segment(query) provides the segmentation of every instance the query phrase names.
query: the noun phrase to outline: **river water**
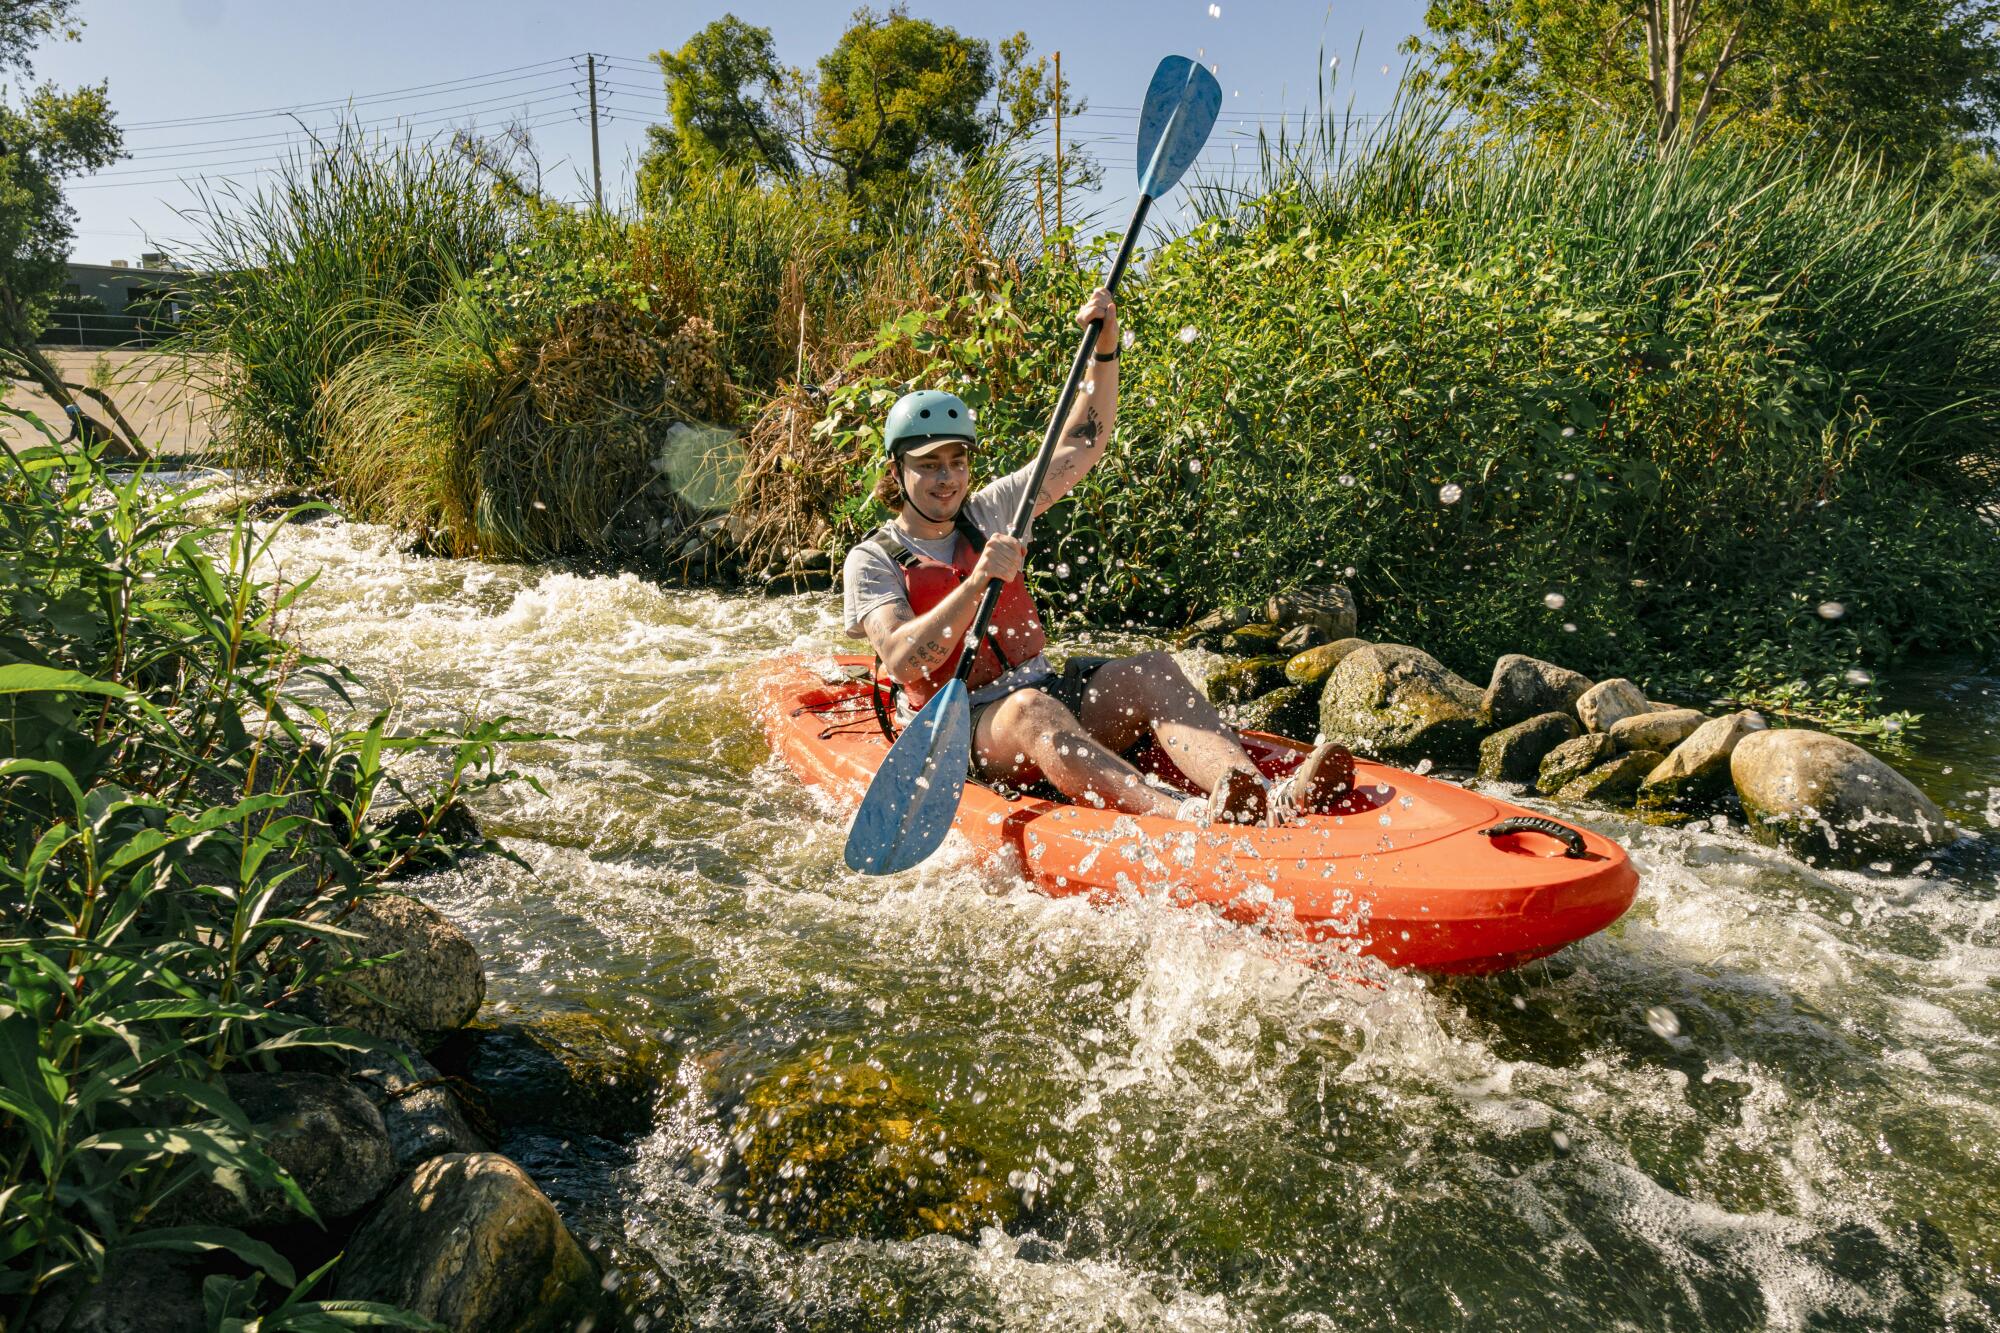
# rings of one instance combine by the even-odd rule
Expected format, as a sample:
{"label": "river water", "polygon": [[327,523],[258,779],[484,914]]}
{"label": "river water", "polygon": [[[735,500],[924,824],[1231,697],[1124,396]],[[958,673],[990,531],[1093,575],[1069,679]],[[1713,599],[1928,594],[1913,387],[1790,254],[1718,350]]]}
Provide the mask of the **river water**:
{"label": "river water", "polygon": [[[2000,1328],[2000,894],[1991,859],[1964,856],[1908,876],[1818,872],[1724,827],[1656,828],[1605,813],[1586,821],[1626,844],[1643,873],[1635,908],[1613,929],[1511,975],[1440,982],[1382,972],[1360,985],[1291,962],[1248,929],[1140,901],[1110,910],[1045,898],[951,851],[901,878],[865,881],[841,866],[844,823],[773,761],[736,680],[772,654],[840,647],[832,597],[767,599],[663,589],[638,578],[433,560],[404,554],[385,530],[330,521],[286,528],[273,554],[289,579],[322,569],[289,628],[308,647],[353,669],[405,727],[500,713],[564,738],[514,747],[511,761],[542,784],[483,799],[482,818],[529,866],[493,859],[425,880],[418,890],[467,929],[487,963],[491,1020],[588,1020],[653,1044],[666,1086],[650,1131],[631,1144],[553,1137],[521,1152],[589,1245],[611,1258],[640,1326],[728,1329],[1936,1328]],[[996,1162],[1023,1203],[1011,1225],[964,1238],[782,1235],[758,1224],[731,1189],[734,1107],[777,1070],[875,1068],[896,1079],[948,1133]],[[2000,679],[1964,675],[1899,683],[1898,703],[1928,713],[1919,745],[1897,762],[1970,828],[2000,823]]]}

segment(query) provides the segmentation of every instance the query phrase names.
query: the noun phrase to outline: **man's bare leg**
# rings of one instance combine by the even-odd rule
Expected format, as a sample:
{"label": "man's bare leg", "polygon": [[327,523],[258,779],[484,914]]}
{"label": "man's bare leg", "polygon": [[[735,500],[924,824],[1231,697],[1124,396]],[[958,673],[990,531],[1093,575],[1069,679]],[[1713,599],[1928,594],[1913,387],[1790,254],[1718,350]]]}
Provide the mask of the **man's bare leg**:
{"label": "man's bare leg", "polygon": [[1150,732],[1177,766],[1200,790],[1211,791],[1232,772],[1258,773],[1237,734],[1187,678],[1177,662],[1166,652],[1153,652],[1106,664],[1091,677],[1079,717],[1086,731],[1114,750],[1123,750]]}
{"label": "man's bare leg", "polygon": [[983,771],[1003,781],[1017,780],[1036,770],[1060,791],[1083,804],[1100,804],[1135,814],[1174,817],[1181,806],[1180,798],[1147,784],[1136,769],[1098,739],[1061,703],[1039,690],[1023,688],[981,712],[974,740],[975,755]]}

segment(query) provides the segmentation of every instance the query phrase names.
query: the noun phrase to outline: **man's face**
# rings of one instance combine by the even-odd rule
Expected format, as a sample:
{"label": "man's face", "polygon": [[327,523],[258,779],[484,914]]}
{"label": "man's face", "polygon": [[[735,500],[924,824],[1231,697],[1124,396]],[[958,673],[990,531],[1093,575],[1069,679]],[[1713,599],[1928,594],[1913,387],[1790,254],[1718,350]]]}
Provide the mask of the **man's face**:
{"label": "man's face", "polygon": [[903,481],[906,494],[914,497],[923,514],[941,520],[953,518],[967,495],[969,483],[969,451],[961,442],[945,441],[904,457]]}

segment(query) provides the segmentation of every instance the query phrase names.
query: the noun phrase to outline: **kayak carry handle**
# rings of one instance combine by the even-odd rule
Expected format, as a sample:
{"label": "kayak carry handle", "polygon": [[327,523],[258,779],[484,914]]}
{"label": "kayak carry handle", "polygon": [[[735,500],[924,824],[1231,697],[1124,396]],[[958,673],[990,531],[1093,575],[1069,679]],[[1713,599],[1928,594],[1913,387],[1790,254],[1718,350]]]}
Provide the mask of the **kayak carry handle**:
{"label": "kayak carry handle", "polygon": [[1584,838],[1578,831],[1552,819],[1533,816],[1518,816],[1507,818],[1492,826],[1480,831],[1484,836],[1494,837],[1515,832],[1530,831],[1541,833],[1563,842],[1567,849],[1565,856],[1570,859],[1583,859],[1588,855]]}

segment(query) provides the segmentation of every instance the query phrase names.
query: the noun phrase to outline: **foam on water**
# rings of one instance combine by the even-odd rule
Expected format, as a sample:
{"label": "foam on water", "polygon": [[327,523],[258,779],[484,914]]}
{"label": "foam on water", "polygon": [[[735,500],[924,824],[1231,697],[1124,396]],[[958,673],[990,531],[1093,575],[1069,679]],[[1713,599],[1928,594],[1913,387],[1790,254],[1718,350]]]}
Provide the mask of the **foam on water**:
{"label": "foam on water", "polygon": [[[352,670],[405,727],[501,712],[557,738],[514,746],[508,760],[543,784],[489,797],[481,816],[529,866],[489,861],[430,878],[421,890],[469,929],[488,964],[490,1005],[510,1018],[580,1009],[661,1035],[678,1062],[653,1133],[606,1171],[553,1179],[574,1226],[699,1327],[1310,1328],[1360,1325],[1574,1327],[2000,1326],[1991,1199],[2000,1193],[2000,896],[1987,871],[1888,876],[1820,871],[1708,824],[1670,831],[1607,815],[1591,821],[1632,849],[1644,878],[1627,920],[1547,961],[1502,977],[1429,982],[1347,956],[1311,970],[1273,936],[1138,895],[1111,908],[1041,896],[956,842],[912,873],[877,881],[842,867],[843,817],[771,759],[734,679],[773,653],[841,649],[834,597],[766,599],[667,590],[640,578],[412,558],[377,528],[322,521],[284,529],[273,554],[289,578],[324,571],[295,610],[290,632]],[[878,1060],[921,1088],[943,1118],[1018,1159],[1032,1214],[1020,1228],[971,1240],[781,1242],[729,1208],[730,1103],[758,1075],[815,1051]]]}

